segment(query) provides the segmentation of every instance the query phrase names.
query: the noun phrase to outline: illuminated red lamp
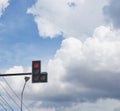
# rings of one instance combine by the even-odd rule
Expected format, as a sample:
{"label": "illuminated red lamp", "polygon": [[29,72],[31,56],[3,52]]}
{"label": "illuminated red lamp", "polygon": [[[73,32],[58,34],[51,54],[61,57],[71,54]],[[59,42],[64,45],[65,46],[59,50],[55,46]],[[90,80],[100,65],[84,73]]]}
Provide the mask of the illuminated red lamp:
{"label": "illuminated red lamp", "polygon": [[40,67],[40,63],[35,61],[34,63],[33,61],[33,67],[35,68],[39,68]]}

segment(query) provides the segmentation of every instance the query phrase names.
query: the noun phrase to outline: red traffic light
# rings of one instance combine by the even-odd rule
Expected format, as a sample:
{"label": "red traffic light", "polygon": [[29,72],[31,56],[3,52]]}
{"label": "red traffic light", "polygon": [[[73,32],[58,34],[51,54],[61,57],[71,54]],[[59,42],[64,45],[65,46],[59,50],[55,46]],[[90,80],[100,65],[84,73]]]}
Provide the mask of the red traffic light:
{"label": "red traffic light", "polygon": [[41,61],[32,61],[32,83],[35,83],[39,81],[41,70]]}
{"label": "red traffic light", "polygon": [[32,83],[40,83],[38,82],[46,83],[47,81],[48,76],[47,78],[47,72],[41,72],[41,61],[32,61]]}
{"label": "red traffic light", "polygon": [[33,67],[35,68],[39,68],[40,67],[40,63],[36,61],[34,62],[33,63]]}

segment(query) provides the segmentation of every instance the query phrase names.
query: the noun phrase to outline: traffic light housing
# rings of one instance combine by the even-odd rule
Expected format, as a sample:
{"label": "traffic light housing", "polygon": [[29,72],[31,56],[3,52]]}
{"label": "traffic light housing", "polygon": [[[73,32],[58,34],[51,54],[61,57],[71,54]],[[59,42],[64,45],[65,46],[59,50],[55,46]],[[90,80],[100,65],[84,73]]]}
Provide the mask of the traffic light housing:
{"label": "traffic light housing", "polygon": [[40,75],[40,82],[44,82],[43,83],[47,82],[47,72],[42,72]]}
{"label": "traffic light housing", "polygon": [[40,78],[41,68],[41,61],[32,61],[32,83],[34,83],[39,82]]}
{"label": "traffic light housing", "polygon": [[47,82],[47,72],[41,72],[41,61],[32,61],[32,83],[37,83],[42,82],[43,83]]}

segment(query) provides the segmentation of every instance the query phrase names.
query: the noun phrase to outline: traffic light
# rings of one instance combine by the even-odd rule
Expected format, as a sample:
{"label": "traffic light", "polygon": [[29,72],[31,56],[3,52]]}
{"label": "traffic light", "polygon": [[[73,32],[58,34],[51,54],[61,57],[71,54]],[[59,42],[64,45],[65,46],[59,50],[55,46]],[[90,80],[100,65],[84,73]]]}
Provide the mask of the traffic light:
{"label": "traffic light", "polygon": [[32,61],[32,83],[37,83],[42,82],[43,83],[47,82],[47,72],[41,72],[41,61]]}
{"label": "traffic light", "polygon": [[47,82],[47,72],[42,72],[40,75],[40,82]]}
{"label": "traffic light", "polygon": [[39,82],[40,78],[41,68],[41,61],[32,61],[32,83],[35,83]]}

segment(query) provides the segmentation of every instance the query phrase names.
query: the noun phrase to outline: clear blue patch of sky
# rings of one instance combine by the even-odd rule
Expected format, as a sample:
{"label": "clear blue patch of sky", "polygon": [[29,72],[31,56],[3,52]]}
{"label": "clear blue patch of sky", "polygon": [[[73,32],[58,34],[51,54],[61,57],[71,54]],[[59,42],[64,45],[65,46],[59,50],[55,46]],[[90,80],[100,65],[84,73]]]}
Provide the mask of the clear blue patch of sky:
{"label": "clear blue patch of sky", "polygon": [[41,60],[47,59],[53,56],[58,48],[60,48],[60,45],[63,38],[61,37],[56,38],[52,39],[48,38],[44,39],[43,38],[39,36],[37,26],[32,15],[30,14],[26,14],[27,9],[32,6],[35,2],[35,0],[11,0],[10,3],[10,4],[3,14],[0,19],[0,69],[3,68],[7,68],[16,65],[21,65],[25,66],[30,64],[32,60],[37,59],[43,59]]}

